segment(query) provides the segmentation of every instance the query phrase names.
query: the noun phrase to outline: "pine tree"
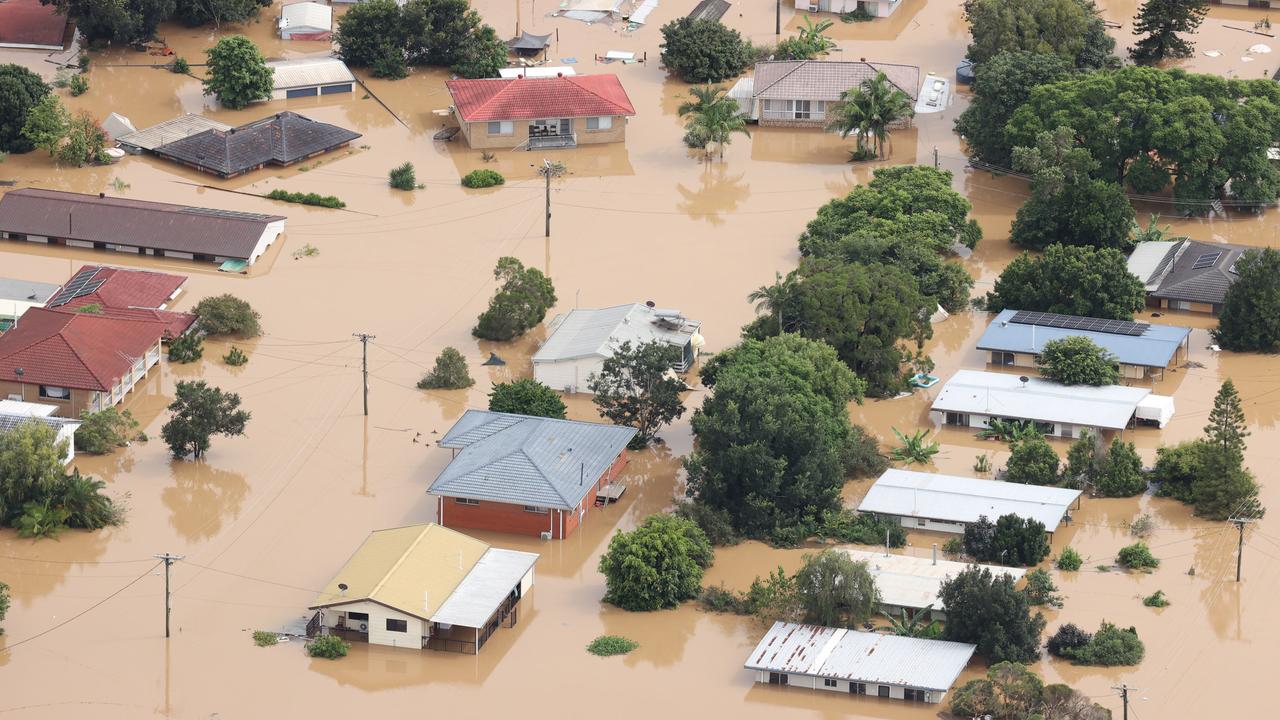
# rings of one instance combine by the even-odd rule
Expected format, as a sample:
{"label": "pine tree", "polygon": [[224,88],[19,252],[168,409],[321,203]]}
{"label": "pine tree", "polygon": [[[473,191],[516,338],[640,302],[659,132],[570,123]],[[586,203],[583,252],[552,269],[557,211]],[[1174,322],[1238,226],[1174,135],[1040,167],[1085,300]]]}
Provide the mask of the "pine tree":
{"label": "pine tree", "polygon": [[1191,34],[1199,27],[1208,10],[1208,0],[1147,0],[1134,18],[1134,35],[1143,36],[1130,51],[1131,58],[1140,63],[1153,63],[1169,58],[1182,58],[1191,56],[1193,52],[1193,43],[1178,36],[1178,33]]}
{"label": "pine tree", "polygon": [[1261,517],[1265,510],[1258,499],[1258,486],[1252,474],[1243,465],[1245,440],[1250,434],[1246,427],[1241,401],[1232,381],[1228,378],[1223,383],[1216,397],[1205,431],[1206,447],[1200,472],[1193,482],[1192,491],[1197,515],[1213,519],[1226,519],[1234,516]]}
{"label": "pine tree", "polygon": [[1246,428],[1245,419],[1240,398],[1232,380],[1228,378],[1222,384],[1217,394],[1204,431],[1208,442],[1212,449],[1209,453],[1209,462],[1216,470],[1225,471],[1241,466],[1246,445],[1244,439],[1251,434]]}

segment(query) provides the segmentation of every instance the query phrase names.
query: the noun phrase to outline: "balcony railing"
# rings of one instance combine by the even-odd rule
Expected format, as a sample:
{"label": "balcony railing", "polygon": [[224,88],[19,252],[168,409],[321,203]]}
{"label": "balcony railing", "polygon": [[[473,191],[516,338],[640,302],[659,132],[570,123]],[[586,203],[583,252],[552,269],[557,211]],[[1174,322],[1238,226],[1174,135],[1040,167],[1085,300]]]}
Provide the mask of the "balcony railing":
{"label": "balcony railing", "polygon": [[528,142],[528,150],[559,148],[571,148],[576,147],[576,133],[569,133],[567,134],[537,136],[530,136]]}
{"label": "balcony railing", "polygon": [[766,110],[761,113],[761,118],[767,120],[792,121],[824,122],[825,118],[825,113],[821,111],[814,111],[798,113],[794,111],[776,111]]}

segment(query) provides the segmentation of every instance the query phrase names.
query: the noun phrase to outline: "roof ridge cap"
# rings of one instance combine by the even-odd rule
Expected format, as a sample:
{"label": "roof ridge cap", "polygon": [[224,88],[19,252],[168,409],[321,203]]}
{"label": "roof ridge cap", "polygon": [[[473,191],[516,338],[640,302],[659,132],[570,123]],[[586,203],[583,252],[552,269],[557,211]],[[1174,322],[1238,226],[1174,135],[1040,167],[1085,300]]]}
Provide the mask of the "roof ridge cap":
{"label": "roof ridge cap", "polygon": [[374,587],[366,596],[371,599],[374,598],[387,581],[404,562],[414,549],[420,544],[427,534],[431,527],[431,524],[427,524],[418,534],[418,535],[393,564]]}
{"label": "roof ridge cap", "polygon": [[538,472],[544,481],[560,499],[566,507],[571,506],[568,500],[547,474],[546,470],[527,452],[522,446],[515,451],[522,454]]}
{"label": "roof ridge cap", "polygon": [[[768,90],[782,81],[810,62],[809,60],[789,60],[780,62],[793,62],[796,64],[791,69],[782,75],[776,80],[763,88],[753,88],[754,95]],[[753,81],[755,76],[753,73]]]}

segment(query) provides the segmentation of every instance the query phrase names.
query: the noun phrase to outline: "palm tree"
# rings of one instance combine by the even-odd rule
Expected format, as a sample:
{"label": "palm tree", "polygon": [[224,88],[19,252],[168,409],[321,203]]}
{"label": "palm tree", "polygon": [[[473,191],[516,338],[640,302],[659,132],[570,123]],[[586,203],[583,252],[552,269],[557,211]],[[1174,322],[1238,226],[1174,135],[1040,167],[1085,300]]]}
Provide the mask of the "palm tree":
{"label": "palm tree", "polygon": [[940,450],[940,446],[938,442],[927,443],[928,437],[928,430],[922,429],[910,436],[906,436],[896,428],[890,428],[902,444],[890,451],[890,459],[909,465],[914,464],[928,464],[931,460]]}
{"label": "palm tree", "polygon": [[833,26],[833,20],[824,20],[814,24],[809,17],[804,16],[804,26],[798,29],[798,39],[809,48],[814,56],[827,54],[830,50],[836,46],[835,42],[825,36],[825,32]]}
{"label": "palm tree", "polygon": [[736,100],[728,97],[725,87],[708,85],[702,88],[691,88],[688,100],[677,107],[680,117],[687,117],[685,143],[690,147],[703,148],[705,159],[711,156],[710,145],[716,144],[722,159],[725,146],[730,143],[732,134],[738,132],[751,136],[746,126],[749,116],[742,112]]}
{"label": "palm tree", "polygon": [[1132,222],[1133,243],[1164,241],[1172,226],[1167,225],[1163,227],[1158,226],[1159,213],[1152,213],[1146,228],[1142,228],[1136,219]]}
{"label": "palm tree", "polygon": [[794,290],[796,283],[794,272],[789,274],[784,278],[780,272],[775,272],[775,284],[760,287],[747,295],[748,302],[755,304],[755,311],[757,315],[765,313],[772,313],[777,316],[779,333],[785,332],[783,309],[786,300]]}
{"label": "palm tree", "polygon": [[865,138],[870,137],[873,141],[873,149],[877,157],[883,157],[884,145],[888,138],[888,126],[915,115],[908,95],[888,81],[887,76],[880,71],[875,77],[863,81],[858,87],[842,92],[840,101],[829,110],[834,117],[828,126],[829,130],[838,131],[845,137],[857,130],[858,136],[858,150],[865,150]]}
{"label": "palm tree", "polygon": [[909,618],[905,608],[900,610],[900,618],[896,618],[888,612],[880,612],[891,624],[885,631],[895,635],[914,638],[935,639],[941,637],[941,628],[939,622],[932,619],[927,625],[922,623],[921,619],[929,615],[934,605],[930,604],[918,611],[915,616]]}

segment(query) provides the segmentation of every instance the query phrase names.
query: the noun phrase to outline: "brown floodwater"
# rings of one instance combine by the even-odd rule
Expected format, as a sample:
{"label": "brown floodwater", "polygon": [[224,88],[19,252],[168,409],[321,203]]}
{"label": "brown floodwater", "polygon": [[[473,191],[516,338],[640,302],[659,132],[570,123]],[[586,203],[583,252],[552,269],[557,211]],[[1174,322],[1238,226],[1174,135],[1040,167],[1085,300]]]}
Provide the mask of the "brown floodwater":
{"label": "brown floodwater", "polygon": [[[955,187],[970,199],[987,238],[965,263],[983,293],[1012,257],[1008,227],[1027,190],[1023,181],[968,170],[951,125],[966,101],[893,134],[889,160],[856,166],[844,162],[850,143],[817,131],[762,129],[734,138],[723,159],[706,164],[682,147],[677,107],[688,88],[658,67],[659,26],[694,4],[669,0],[636,32],[548,17],[554,5],[520,3],[522,28],[557,35],[552,58],[576,58],[579,72],[617,72],[638,109],[624,144],[549,153],[571,171],[553,187],[553,237],[544,239],[539,154],[503,152],[490,164],[460,143],[433,143],[447,99],[442,70],[418,71],[398,83],[363,77],[371,94],[270,102],[227,112],[202,96],[198,80],[147,67],[163,59],[125,50],[94,55],[88,94],[65,101],[100,118],[116,110],[141,127],[190,111],[238,124],[287,108],[364,134],[351,148],[300,166],[221,182],[145,156],[95,168],[59,168],[38,152],[6,159],[0,177],[18,184],[288,215],[287,234],[247,276],[220,275],[207,265],[0,242],[0,275],[58,283],[83,262],[109,262],[189,274],[180,309],[211,293],[235,292],[261,310],[266,335],[239,345],[252,361],[237,369],[218,361],[229,345],[210,341],[202,362],[155,369],[126,402],[149,436],[157,439],[176,380],[198,378],[240,393],[253,416],[245,438],[217,439],[203,462],[173,462],[156,439],[104,457],[79,457],[78,468],[104,479],[130,510],[123,527],[32,542],[0,530],[0,579],[14,588],[0,653],[0,712],[17,717],[186,718],[431,713],[483,718],[518,711],[537,716],[675,716],[930,718],[939,708],[754,685],[740,664],[763,630],[748,619],[704,613],[691,605],[667,612],[631,614],[603,605],[598,559],[615,529],[628,529],[684,491],[680,460],[692,447],[688,413],[663,433],[665,444],[632,455],[623,502],[588,516],[585,528],[560,544],[482,533],[493,544],[539,552],[538,581],[516,629],[499,631],[477,657],[356,645],[342,661],[309,660],[296,641],[265,650],[251,645],[249,630],[281,628],[303,616],[312,595],[371,529],[432,520],[434,507],[423,491],[449,457],[430,443],[469,407],[484,407],[491,383],[525,376],[542,329],[511,345],[477,342],[468,332],[492,290],[495,258],[511,254],[552,274],[563,309],[651,299],[703,320],[709,352],[730,346],[753,313],[744,296],[796,264],[795,237],[820,205],[868,179],[875,166],[934,161],[956,173]],[[1280,521],[1268,519],[1248,529],[1243,583],[1234,583],[1235,528],[1198,519],[1176,502],[1145,498],[1086,501],[1073,524],[1054,537],[1055,551],[1070,542],[1088,558],[1083,572],[1053,575],[1067,597],[1065,609],[1048,613],[1050,631],[1066,620],[1092,629],[1103,619],[1139,628],[1148,656],[1137,668],[1079,668],[1045,658],[1034,669],[1120,710],[1112,685],[1134,685],[1137,718],[1260,717],[1280,635],[1266,605],[1280,590]],[[1149,463],[1157,447],[1198,435],[1223,377],[1236,379],[1253,433],[1247,460],[1262,481],[1264,502],[1280,509],[1280,484],[1273,481],[1280,399],[1275,359],[1209,351],[1210,318],[1171,314],[1155,321],[1193,325],[1191,366],[1171,373],[1155,389],[1176,396],[1177,415],[1166,429],[1126,431]],[[949,76],[968,42],[958,0],[907,0],[892,19],[833,27],[840,57],[908,63]],[[1242,62],[1247,46],[1272,39],[1246,32],[1266,11],[1213,7],[1188,69],[1247,77],[1274,72],[1280,52]],[[740,588],[779,565],[792,571],[810,549],[779,550],[748,543],[719,550],[705,581]],[[928,347],[942,376],[984,363],[974,346],[987,317],[963,312],[937,325]],[[1277,240],[1272,213],[1165,222],[1196,239],[1264,246]],[[853,407],[853,418],[881,438],[928,424],[930,392]],[[1126,525],[1141,512],[1158,521],[1151,544],[1164,563],[1151,575],[1098,571],[1129,538]],[[452,344],[468,356],[477,384],[466,391],[424,392],[412,387],[440,350]],[[981,452],[1002,464],[1005,446],[942,428],[936,469],[965,475]],[[773,39],[773,4],[739,2],[724,19],[758,43]],[[243,28],[272,57],[324,52],[326,43],[278,41],[272,35],[271,12]],[[276,187],[338,195],[347,212],[288,206],[252,197]],[[163,580],[150,556],[166,551],[187,556],[174,567],[173,638],[163,639]],[[216,38],[209,30],[166,26],[161,33],[177,52],[195,63]],[[602,632],[627,635],[643,645],[626,658],[597,659],[582,648]],[[361,416],[358,331],[372,333],[370,416]],[[510,181],[497,190],[464,191],[459,175],[483,166],[497,167]],[[1101,2],[1123,47],[1129,40],[1136,0]],[[411,160],[425,189],[406,194],[386,188],[386,171]],[[474,5],[505,37],[515,31],[512,3],[480,0]],[[649,62],[598,68],[592,58],[609,50],[633,50]],[[912,532],[907,551],[923,555],[946,537]],[[569,403],[573,418],[595,418],[590,400],[575,396]],[[1154,611],[1138,601],[1159,588],[1174,604]],[[855,504],[870,481],[850,482],[845,499]],[[479,366],[491,350],[509,360],[505,368]],[[696,408],[706,393],[695,387],[687,404]],[[294,259],[305,243],[320,255]],[[800,20],[784,7],[789,32]],[[1172,215],[1169,204],[1140,209]],[[983,672],[975,662],[960,681]]]}

